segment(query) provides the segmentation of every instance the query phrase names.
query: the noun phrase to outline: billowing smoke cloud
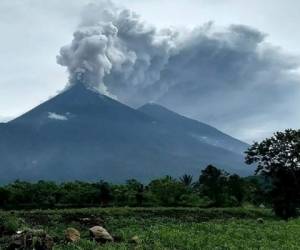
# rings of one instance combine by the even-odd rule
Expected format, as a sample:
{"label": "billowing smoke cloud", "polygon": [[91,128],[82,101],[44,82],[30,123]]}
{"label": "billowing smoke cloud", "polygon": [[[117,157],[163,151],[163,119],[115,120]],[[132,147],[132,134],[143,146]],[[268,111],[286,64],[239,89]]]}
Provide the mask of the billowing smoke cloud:
{"label": "billowing smoke cloud", "polygon": [[153,28],[147,26],[142,23],[137,15],[128,10],[119,9],[111,3],[107,2],[100,6],[92,4],[88,5],[83,13],[83,20],[78,30],[74,33],[73,40],[71,44],[61,48],[60,54],[57,58],[57,62],[62,65],[67,67],[70,75],[69,84],[83,83],[90,88],[96,89],[105,94],[112,94],[113,92],[108,92],[109,84],[104,77],[116,74],[128,85],[132,88],[139,87],[143,88],[158,81],[160,77],[160,73],[168,62],[170,50],[172,49],[172,35],[163,31],[158,32]]}
{"label": "billowing smoke cloud", "polygon": [[[234,25],[222,29],[215,27],[213,23],[208,23],[192,30],[179,31],[172,29],[158,30],[142,22],[139,16],[128,10],[119,8],[108,2],[104,2],[101,6],[92,4],[84,10],[82,22],[74,35],[72,43],[62,48],[57,59],[58,63],[67,67],[70,75],[70,84],[82,83],[91,88],[97,89],[106,94],[114,96],[123,102],[133,106],[138,106],[150,101],[160,103],[168,107],[221,128],[229,132],[237,131],[237,127],[244,128],[240,135],[243,139],[247,139],[246,131],[252,139],[252,133],[266,126],[270,129],[274,129],[271,124],[279,120],[283,121],[278,127],[293,127],[300,118],[294,111],[295,102],[300,96],[299,75],[297,71],[299,67],[299,59],[282,53],[280,49],[267,43],[265,34],[248,26]],[[292,115],[296,116],[293,124],[285,122],[287,117]]]}

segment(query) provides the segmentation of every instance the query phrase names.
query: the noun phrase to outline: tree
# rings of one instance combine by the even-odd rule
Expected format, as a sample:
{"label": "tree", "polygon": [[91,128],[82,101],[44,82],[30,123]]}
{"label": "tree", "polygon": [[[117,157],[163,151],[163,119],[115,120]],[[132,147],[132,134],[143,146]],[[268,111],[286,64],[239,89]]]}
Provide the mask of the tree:
{"label": "tree", "polygon": [[231,175],[230,175],[227,181],[228,193],[228,194],[236,199],[237,203],[237,205],[241,205],[244,199],[245,195],[245,181],[239,176],[235,174]]}
{"label": "tree", "polygon": [[157,199],[159,203],[159,205],[166,206],[175,206],[179,204],[180,202],[180,197],[188,192],[182,183],[175,179],[169,176],[166,176],[166,177],[159,179],[154,180],[150,182],[149,187],[149,188],[151,192]]}
{"label": "tree", "polygon": [[286,219],[296,215],[296,210],[299,205],[300,190],[299,186],[300,180],[300,130],[295,130],[289,129],[282,132],[277,132],[271,137],[264,140],[260,143],[255,142],[246,152],[246,164],[257,164],[256,174],[259,174],[265,176],[270,177],[272,181],[272,188],[271,192],[273,207],[276,214],[281,217]]}
{"label": "tree", "polygon": [[193,180],[193,176],[185,174],[186,175],[184,175],[181,177],[180,178],[181,183],[186,187],[191,187]]}
{"label": "tree", "polygon": [[109,183],[106,182],[101,180],[98,184],[98,185],[100,192],[100,198],[101,206],[107,206],[109,203],[113,198],[111,188],[109,184]]}
{"label": "tree", "polygon": [[32,204],[33,202],[33,188],[31,184],[23,181],[17,180],[16,181],[10,184],[6,187],[7,189],[10,193],[10,202],[15,208],[20,207],[25,204]]}
{"label": "tree", "polygon": [[5,207],[5,206],[7,203],[9,199],[10,194],[8,190],[5,188],[0,187],[0,208]]}
{"label": "tree", "polygon": [[[144,188],[143,184],[138,181],[134,179],[129,179],[131,180],[127,180],[126,184],[127,190],[126,196],[128,197],[128,201],[126,202],[130,203],[130,205],[138,206],[142,206],[142,204],[144,200]],[[133,203],[129,201],[133,200]]]}
{"label": "tree", "polygon": [[139,184],[141,185],[139,186],[137,191],[136,196],[137,205],[140,207],[142,207],[143,203],[145,199],[145,189],[143,184]]}
{"label": "tree", "polygon": [[201,194],[206,196],[213,202],[212,206],[218,206],[222,205],[224,198],[224,190],[226,186],[226,182],[228,174],[212,165],[208,165],[204,170],[202,170],[199,180],[200,190]]}
{"label": "tree", "polygon": [[47,208],[52,207],[57,203],[58,192],[58,188],[56,184],[54,182],[40,181],[34,184],[31,184],[34,198],[33,199],[33,205],[34,205],[40,208],[43,207]]}
{"label": "tree", "polygon": [[244,178],[244,182],[245,200],[252,203],[257,206],[262,205],[260,204],[266,205],[270,205],[271,203],[270,191],[272,188],[272,184],[270,178],[266,176],[257,175],[255,176],[251,176]]}

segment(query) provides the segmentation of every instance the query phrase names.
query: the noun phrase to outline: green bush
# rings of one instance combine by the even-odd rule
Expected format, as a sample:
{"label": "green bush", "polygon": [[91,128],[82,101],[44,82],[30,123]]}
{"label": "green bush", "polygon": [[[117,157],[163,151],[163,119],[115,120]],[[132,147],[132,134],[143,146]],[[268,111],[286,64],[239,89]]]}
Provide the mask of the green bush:
{"label": "green bush", "polygon": [[9,235],[17,232],[20,228],[22,224],[20,219],[18,218],[14,215],[0,214],[0,235],[7,234]]}

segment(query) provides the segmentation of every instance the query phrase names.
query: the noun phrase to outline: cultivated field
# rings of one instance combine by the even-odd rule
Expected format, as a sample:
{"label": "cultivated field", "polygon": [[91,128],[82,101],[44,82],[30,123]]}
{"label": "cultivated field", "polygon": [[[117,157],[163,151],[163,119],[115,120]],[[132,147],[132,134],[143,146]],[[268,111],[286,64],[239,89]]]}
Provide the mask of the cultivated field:
{"label": "cultivated field", "polygon": [[[300,249],[300,219],[293,219],[287,222],[275,218],[268,209],[253,209],[239,208],[217,209],[177,208],[110,208],[100,209],[95,209],[40,210],[8,212],[1,212],[0,217],[7,218],[5,224],[10,223],[9,227],[21,229],[26,227],[43,229],[54,238],[55,242],[54,250],[66,249],[70,250],[115,249],[184,249],[188,250],[199,249]],[[89,218],[92,222],[100,219],[103,225],[112,235],[116,237],[118,242],[102,244],[96,243],[89,239],[89,225],[82,223],[82,218]],[[64,230],[69,227],[73,227],[79,230],[81,234],[81,240],[74,244],[64,242]],[[9,240],[9,236],[2,236],[0,249],[4,249]],[[131,240],[133,236],[137,236],[135,243]]]}

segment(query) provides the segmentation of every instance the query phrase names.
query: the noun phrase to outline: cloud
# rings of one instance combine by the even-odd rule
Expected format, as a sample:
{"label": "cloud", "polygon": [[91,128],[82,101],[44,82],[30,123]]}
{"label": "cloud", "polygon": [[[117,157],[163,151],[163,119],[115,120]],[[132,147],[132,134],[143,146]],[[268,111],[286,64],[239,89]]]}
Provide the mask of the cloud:
{"label": "cloud", "polygon": [[[265,125],[280,121],[280,128],[296,126],[300,119],[295,107],[295,101],[300,97],[299,72],[299,58],[284,53],[281,49],[266,42],[266,35],[258,30],[244,25],[233,25],[223,28],[217,27],[211,22],[190,30],[165,29],[159,30],[143,22],[139,16],[129,10],[118,7],[109,2],[104,2],[100,5],[91,4],[86,7],[82,15],[82,21],[70,44],[62,48],[57,59],[58,63],[67,67],[69,74],[69,84],[84,83],[87,87],[97,89],[105,94],[113,96],[125,103],[134,106],[138,106],[151,101],[159,103],[177,111],[219,127],[226,128],[227,132],[234,131],[241,127],[246,129],[240,135],[243,139],[247,138],[247,131],[266,131]],[[255,130],[251,130],[251,126],[256,126]],[[291,114],[295,119],[290,119]]]}
{"label": "cloud", "polygon": [[50,119],[64,121],[68,120],[68,119],[65,115],[61,115],[53,112],[49,112],[48,114],[48,118]]}

